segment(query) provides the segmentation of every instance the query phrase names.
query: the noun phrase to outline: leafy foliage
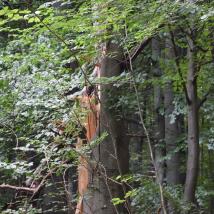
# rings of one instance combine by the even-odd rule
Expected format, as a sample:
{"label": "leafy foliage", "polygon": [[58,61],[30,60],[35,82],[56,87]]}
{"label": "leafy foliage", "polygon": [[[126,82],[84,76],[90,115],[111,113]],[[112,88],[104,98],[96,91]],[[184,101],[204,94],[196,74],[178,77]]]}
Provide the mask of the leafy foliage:
{"label": "leafy foliage", "polygon": [[[53,168],[60,176],[69,168],[77,165],[77,154],[73,148],[76,142],[76,138],[81,130],[80,121],[84,121],[86,113],[76,101],[69,101],[64,94],[75,87],[82,87],[88,83],[85,76],[89,78],[94,63],[101,55],[97,52],[99,44],[110,40],[118,42],[123,48],[125,55],[129,54],[133,47],[146,38],[158,35],[163,41],[168,38],[171,31],[179,31],[175,36],[175,42],[178,48],[184,51],[179,58],[181,73],[185,78],[187,72],[188,62],[186,55],[188,44],[186,40],[187,34],[186,30],[194,18],[197,47],[197,60],[200,71],[198,75],[198,93],[201,100],[208,91],[213,92],[213,51],[211,34],[213,33],[213,4],[202,1],[192,4],[187,1],[143,1],[131,0],[105,1],[101,0],[97,1],[97,9],[90,5],[95,1],[31,1],[31,5],[16,0],[0,4],[0,64],[0,167],[2,183],[11,183],[19,186],[28,178],[42,179]],[[170,117],[172,124],[179,115],[186,117],[186,108],[182,86],[185,82],[180,77],[175,60],[153,59],[150,47],[141,54],[133,65],[135,78],[138,90],[144,96],[140,96],[140,104],[144,109],[145,118],[151,137],[154,118],[152,88],[160,84],[163,89],[168,80],[172,81],[175,98],[173,102],[174,110]],[[209,200],[213,200],[213,184],[211,166],[213,162],[210,158],[214,151],[213,124],[213,97],[211,96],[201,109],[202,120],[201,125],[201,146],[203,150],[202,165],[197,198],[201,210],[209,210]],[[142,173],[132,181],[137,183],[136,188],[126,193],[126,197],[131,199],[135,213],[155,213],[160,207],[160,200],[157,195],[159,190],[153,179],[142,179],[144,173]],[[94,79],[90,82],[94,84],[107,84],[112,83],[119,89],[124,88],[119,95],[119,102],[109,101],[113,105],[122,110],[126,116],[139,114],[138,106],[130,73],[124,67],[124,72],[118,77]],[[174,196],[179,211],[184,209],[182,202],[182,188],[172,189],[165,187],[166,197]],[[8,209],[5,213],[40,213],[28,200],[26,210],[23,203],[14,208]],[[157,60],[164,73],[163,77],[158,79],[150,72]],[[187,138],[185,134],[173,154],[166,154],[165,160],[181,149],[185,150],[184,140]],[[79,67],[74,69],[67,68],[63,65],[75,59],[79,61]],[[100,144],[107,135],[103,133],[100,137],[92,142],[92,147]],[[5,201],[1,192],[0,203],[2,207],[13,200],[11,196]],[[112,202],[116,205],[124,203],[126,199],[113,197]],[[143,170],[149,170],[150,161],[147,155],[144,159],[145,165]],[[80,152],[90,152],[91,148],[85,147]],[[35,172],[39,165],[43,167],[37,175]],[[63,125],[63,134],[58,133]],[[164,116],[164,108],[160,109]],[[163,49],[163,55],[167,51]],[[143,150],[147,151],[145,145]]]}

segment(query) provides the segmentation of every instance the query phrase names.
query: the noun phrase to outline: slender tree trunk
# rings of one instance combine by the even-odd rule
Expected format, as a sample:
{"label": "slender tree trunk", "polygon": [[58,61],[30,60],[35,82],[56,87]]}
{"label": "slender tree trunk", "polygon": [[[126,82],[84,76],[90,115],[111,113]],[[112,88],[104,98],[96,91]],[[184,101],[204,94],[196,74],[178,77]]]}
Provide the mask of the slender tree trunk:
{"label": "slender tree trunk", "polygon": [[188,55],[189,65],[187,79],[187,89],[189,101],[188,104],[188,150],[187,169],[184,196],[185,201],[194,203],[195,199],[195,193],[197,182],[199,166],[199,110],[197,92],[197,80],[196,57],[196,52],[194,43],[193,38],[188,38],[188,42],[189,46],[188,51]]}
{"label": "slender tree trunk", "polygon": [[[163,92],[161,87],[160,84],[154,86],[154,98],[155,118],[155,162],[157,170],[158,177],[160,182],[163,183],[165,175],[165,169],[164,165],[165,165],[164,161],[165,151],[165,139],[164,141],[165,133],[165,125],[164,116],[162,112],[161,114],[161,107],[163,107],[164,100],[163,99]],[[154,76],[160,79],[162,75],[162,72],[160,68],[159,61],[161,54],[160,43],[159,38],[154,38],[152,41],[152,52],[153,60],[155,60],[155,63],[153,71],[154,72]]]}

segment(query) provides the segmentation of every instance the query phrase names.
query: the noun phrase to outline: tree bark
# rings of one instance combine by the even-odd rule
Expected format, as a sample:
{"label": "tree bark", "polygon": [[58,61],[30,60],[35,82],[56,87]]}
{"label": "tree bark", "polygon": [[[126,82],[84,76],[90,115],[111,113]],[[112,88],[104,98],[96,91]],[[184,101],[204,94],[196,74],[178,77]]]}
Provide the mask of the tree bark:
{"label": "tree bark", "polygon": [[[177,115],[173,115],[174,109],[174,105],[173,103],[174,99],[174,95],[172,81],[169,81],[166,85],[164,91],[164,96],[165,118],[165,132],[166,150],[166,154],[170,156],[167,159],[167,169],[166,176],[167,184],[172,185],[182,184],[180,169],[181,165],[181,157],[180,152],[177,152],[176,149],[179,145],[178,144],[178,138],[182,132],[182,121],[181,117]],[[166,39],[166,61],[167,59],[169,65],[172,66],[170,69],[175,69],[177,68],[173,67],[175,58],[176,57],[173,49],[173,45],[170,39]]]}
{"label": "tree bark", "polygon": [[[165,133],[166,153],[167,157],[166,162],[167,169],[166,170],[166,181],[168,186],[178,185],[183,183],[181,169],[183,154],[178,150],[179,144],[178,140],[182,132],[182,125],[183,115],[177,115],[174,113],[175,109],[174,102],[174,98],[173,83],[171,80],[166,83],[164,90],[164,97],[165,119]],[[173,43],[171,39],[167,38],[165,43],[166,49],[166,54],[165,58],[168,68],[173,72],[173,70],[177,70],[175,63],[176,57],[175,48]],[[168,213],[171,214],[177,213],[173,206],[169,200],[168,207]]]}
{"label": "tree bark", "polygon": [[187,77],[187,90],[189,99],[188,108],[188,152],[187,167],[185,187],[184,196],[185,201],[194,203],[195,201],[195,193],[197,182],[199,166],[199,111],[197,91],[197,80],[196,57],[196,52],[194,43],[193,38],[188,38],[188,42],[189,46],[188,51],[188,55],[189,65]]}
{"label": "tree bark", "polygon": [[[119,185],[111,180],[113,176],[121,175],[127,173],[129,168],[129,157],[128,140],[126,135],[127,131],[126,125],[122,119],[120,109],[114,107],[114,105],[117,101],[119,89],[111,84],[105,84],[100,86],[100,107],[99,126],[97,130],[97,137],[106,131],[109,135],[104,140],[104,141],[93,150],[94,163],[91,164],[92,167],[90,171],[89,186],[83,209],[87,214],[102,214],[127,213],[127,203],[119,206],[113,206],[112,201],[111,203],[112,198],[123,198],[125,191],[125,185],[123,184]],[[121,71],[120,63],[123,59],[123,54],[121,48],[116,44],[112,42],[108,42],[106,46],[106,54],[100,61],[101,68],[100,69],[100,77],[109,77],[118,76]]]}
{"label": "tree bark", "polygon": [[[158,84],[154,86],[154,99],[155,119],[155,160],[156,168],[159,180],[160,181],[162,185],[163,183],[165,175],[165,166],[164,168],[165,163],[164,159],[165,153],[165,139],[164,141],[165,135],[165,125],[164,116],[161,112],[161,107],[163,107],[164,100],[162,87]],[[157,37],[152,40],[152,57],[155,62],[154,69],[153,67],[153,72],[155,77],[160,79],[162,75],[162,72],[160,68],[159,61],[159,60],[161,56],[160,42],[158,37]]]}

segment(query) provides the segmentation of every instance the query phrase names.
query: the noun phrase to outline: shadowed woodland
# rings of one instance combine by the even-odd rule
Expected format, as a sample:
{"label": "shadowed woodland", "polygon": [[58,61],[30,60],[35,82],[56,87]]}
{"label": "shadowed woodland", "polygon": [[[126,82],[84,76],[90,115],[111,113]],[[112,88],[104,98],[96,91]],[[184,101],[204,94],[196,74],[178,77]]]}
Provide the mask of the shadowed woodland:
{"label": "shadowed woodland", "polygon": [[214,2],[207,0],[21,0],[0,0],[0,209],[2,214],[161,214],[214,214]]}

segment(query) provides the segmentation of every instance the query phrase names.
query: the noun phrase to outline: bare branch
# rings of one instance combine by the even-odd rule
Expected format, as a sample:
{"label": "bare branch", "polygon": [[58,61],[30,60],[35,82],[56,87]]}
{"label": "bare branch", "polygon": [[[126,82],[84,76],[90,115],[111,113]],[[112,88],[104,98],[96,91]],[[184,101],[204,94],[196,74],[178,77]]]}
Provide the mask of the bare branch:
{"label": "bare branch", "polygon": [[35,193],[37,189],[38,188],[34,188],[22,187],[15,186],[6,184],[2,184],[1,183],[0,188],[12,189],[18,191],[23,191]]}

